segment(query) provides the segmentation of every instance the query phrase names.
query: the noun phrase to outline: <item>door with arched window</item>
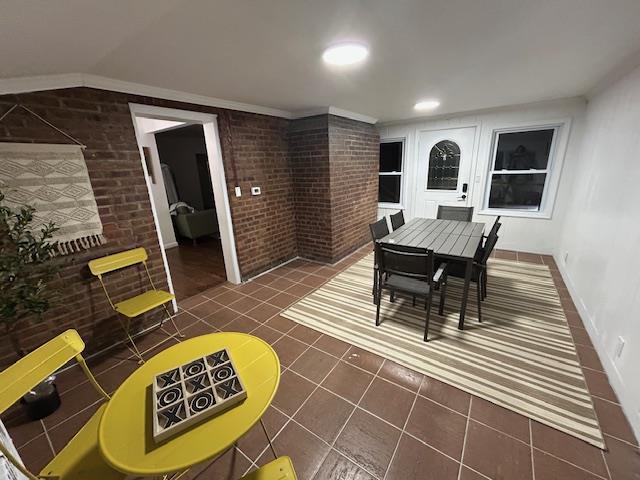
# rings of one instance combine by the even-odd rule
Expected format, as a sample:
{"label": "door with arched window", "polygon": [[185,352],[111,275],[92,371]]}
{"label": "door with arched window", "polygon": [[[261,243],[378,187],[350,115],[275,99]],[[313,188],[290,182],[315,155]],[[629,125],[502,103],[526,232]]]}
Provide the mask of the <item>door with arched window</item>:
{"label": "door with arched window", "polygon": [[437,211],[438,205],[449,205],[464,206],[471,205],[470,192],[470,174],[476,127],[461,128],[423,131],[419,132],[418,163],[416,183],[417,190],[414,211],[414,216],[418,216],[435,218]]}

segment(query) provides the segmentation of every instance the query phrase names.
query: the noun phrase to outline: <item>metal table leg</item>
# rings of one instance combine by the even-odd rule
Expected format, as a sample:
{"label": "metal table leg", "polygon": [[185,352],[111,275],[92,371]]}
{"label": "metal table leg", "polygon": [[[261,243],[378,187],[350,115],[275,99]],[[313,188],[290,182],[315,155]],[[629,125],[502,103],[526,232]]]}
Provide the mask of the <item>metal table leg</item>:
{"label": "metal table leg", "polygon": [[273,445],[269,435],[263,422],[262,418],[261,417],[260,422],[260,423],[265,434],[267,438],[272,453],[277,460],[278,456]]}
{"label": "metal table leg", "polygon": [[461,306],[458,329],[463,330],[464,326],[464,321],[470,285],[473,266],[473,259],[469,259],[466,261],[465,272],[465,277],[463,289],[462,296]]}

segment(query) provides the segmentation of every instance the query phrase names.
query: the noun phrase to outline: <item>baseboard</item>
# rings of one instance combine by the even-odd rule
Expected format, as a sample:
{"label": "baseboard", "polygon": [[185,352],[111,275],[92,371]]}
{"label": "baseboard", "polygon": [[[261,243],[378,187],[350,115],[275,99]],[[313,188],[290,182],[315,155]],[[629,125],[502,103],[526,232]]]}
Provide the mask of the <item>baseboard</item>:
{"label": "baseboard", "polygon": [[622,409],[630,424],[637,441],[640,441],[640,418],[636,413],[636,406],[634,400],[629,393],[621,376],[613,360],[608,354],[603,344],[602,344],[598,330],[582,298],[578,293],[574,283],[563,262],[554,255],[554,258],[572,299],[577,309],[589,336],[600,359],[606,374],[613,389],[620,402]]}

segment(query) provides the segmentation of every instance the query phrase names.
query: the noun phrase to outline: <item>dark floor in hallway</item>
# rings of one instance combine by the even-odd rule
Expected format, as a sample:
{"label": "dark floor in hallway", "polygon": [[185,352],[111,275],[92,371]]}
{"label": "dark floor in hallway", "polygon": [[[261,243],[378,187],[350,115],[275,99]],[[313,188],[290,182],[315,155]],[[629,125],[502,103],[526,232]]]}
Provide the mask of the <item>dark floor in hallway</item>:
{"label": "dark floor in hallway", "polygon": [[168,249],[166,253],[176,298],[180,301],[189,298],[226,281],[226,277],[223,253],[220,240],[212,237],[205,237],[194,243],[187,239],[180,239],[180,244],[176,247]]}

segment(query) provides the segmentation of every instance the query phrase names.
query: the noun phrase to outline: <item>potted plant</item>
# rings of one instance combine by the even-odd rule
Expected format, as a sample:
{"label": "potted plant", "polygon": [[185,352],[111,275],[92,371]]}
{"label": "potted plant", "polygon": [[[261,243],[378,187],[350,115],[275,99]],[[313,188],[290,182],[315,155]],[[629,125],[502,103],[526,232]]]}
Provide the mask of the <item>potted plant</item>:
{"label": "potted plant", "polygon": [[[53,293],[48,287],[48,282],[55,276],[59,269],[59,262],[54,259],[58,249],[57,242],[52,241],[53,234],[59,229],[52,223],[40,226],[34,225],[34,207],[27,205],[17,209],[13,209],[3,204],[4,196],[0,191],[0,324],[19,358],[25,354],[18,337],[19,327],[25,319],[40,321],[51,304]],[[59,406],[60,400],[52,378],[48,378],[22,399],[30,418],[41,418],[49,414]]]}

